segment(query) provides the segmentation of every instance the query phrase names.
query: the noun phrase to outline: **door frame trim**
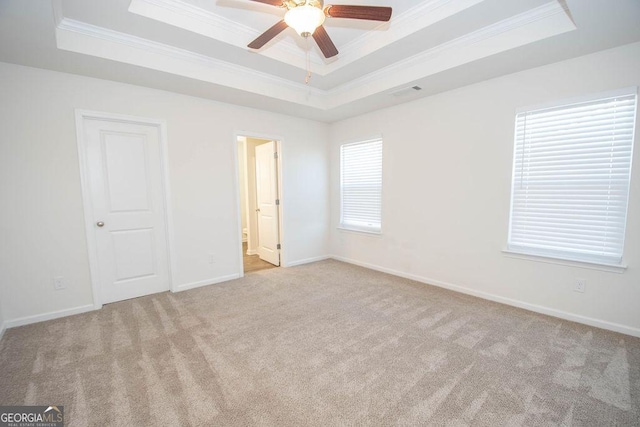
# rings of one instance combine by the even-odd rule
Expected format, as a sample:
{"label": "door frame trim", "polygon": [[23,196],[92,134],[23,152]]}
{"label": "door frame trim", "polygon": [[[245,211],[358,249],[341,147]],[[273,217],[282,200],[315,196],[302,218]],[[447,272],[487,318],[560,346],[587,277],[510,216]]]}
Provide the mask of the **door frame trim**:
{"label": "door frame trim", "polygon": [[165,222],[168,253],[169,283],[169,290],[177,293],[175,275],[175,242],[173,226],[173,219],[170,201],[170,193],[168,159],[168,143],[166,121],[159,119],[155,119],[136,116],[79,109],[75,109],[76,135],[79,162],[80,176],[88,254],[94,309],[100,309],[103,305],[99,277],[99,266],[97,252],[97,240],[95,234],[93,205],[91,199],[88,172],[88,163],[84,135],[84,121],[88,119],[143,125],[156,127],[159,133],[161,170],[163,191],[162,196],[165,209]]}
{"label": "door frame trim", "polygon": [[287,249],[284,243],[284,238],[285,234],[284,229],[285,206],[286,206],[283,188],[283,172],[284,155],[283,153],[284,137],[275,135],[249,131],[235,131],[233,137],[233,153],[235,198],[236,200],[237,240],[239,243],[239,278],[244,277],[242,233],[242,226],[240,196],[239,169],[238,146],[238,138],[243,137],[274,141],[276,146],[276,150],[278,154],[277,164],[278,195],[280,202],[278,209],[278,223],[279,231],[278,235],[279,241],[282,247],[280,250],[280,267],[287,267],[286,258],[285,254]]}

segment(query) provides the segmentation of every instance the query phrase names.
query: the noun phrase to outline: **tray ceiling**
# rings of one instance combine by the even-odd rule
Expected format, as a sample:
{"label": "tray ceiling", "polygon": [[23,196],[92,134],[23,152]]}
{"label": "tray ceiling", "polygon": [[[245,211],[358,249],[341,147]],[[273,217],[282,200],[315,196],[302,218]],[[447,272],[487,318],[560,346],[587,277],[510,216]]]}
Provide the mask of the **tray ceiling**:
{"label": "tray ceiling", "polygon": [[[339,3],[393,6],[394,13],[389,23],[328,18],[324,26],[340,52],[335,58],[325,60],[312,39],[305,40],[289,28],[257,52],[245,46],[283,17],[284,9],[246,0],[57,0],[50,3],[2,0],[0,12],[0,60],[88,75],[150,86],[233,103],[328,121],[335,120],[515,71],[639,40],[640,2],[632,0],[520,0],[516,2],[509,0],[353,0]],[[23,43],[25,49],[47,50],[45,57],[16,52],[10,44],[12,40]],[[309,84],[305,84],[307,58],[313,75]],[[424,90],[411,90],[418,85]],[[70,55],[71,61],[61,60]]]}

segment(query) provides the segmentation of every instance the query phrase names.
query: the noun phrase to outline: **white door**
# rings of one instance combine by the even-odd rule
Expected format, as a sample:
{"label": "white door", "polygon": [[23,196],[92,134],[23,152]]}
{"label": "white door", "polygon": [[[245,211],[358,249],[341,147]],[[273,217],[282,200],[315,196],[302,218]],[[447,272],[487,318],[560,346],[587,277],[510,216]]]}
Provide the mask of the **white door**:
{"label": "white door", "polygon": [[84,118],[83,123],[83,141],[85,145],[88,188],[93,214],[92,224],[96,247],[92,248],[97,255],[99,277],[93,279],[99,281],[100,303],[107,303],[169,290],[168,247],[167,243],[164,190],[161,153],[160,132],[158,126]]}
{"label": "white door", "polygon": [[260,258],[277,266],[281,265],[278,246],[279,242],[279,229],[278,208],[277,201],[278,197],[277,164],[275,142],[271,142],[256,146],[256,183],[258,223],[258,253]]}

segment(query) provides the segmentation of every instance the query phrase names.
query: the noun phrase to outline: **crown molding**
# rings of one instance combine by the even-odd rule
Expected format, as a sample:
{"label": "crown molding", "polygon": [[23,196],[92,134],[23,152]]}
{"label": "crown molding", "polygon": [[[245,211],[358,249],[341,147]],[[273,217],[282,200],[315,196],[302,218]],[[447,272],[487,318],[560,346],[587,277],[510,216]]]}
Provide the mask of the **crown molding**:
{"label": "crown molding", "polygon": [[[314,74],[325,76],[403,38],[486,0],[426,0],[397,16],[389,23],[382,23],[373,30],[365,33],[343,46],[339,46],[340,56],[328,61],[311,52],[311,69]],[[244,49],[249,42],[262,34],[252,28],[181,0],[131,0],[129,11],[136,14],[172,25]],[[302,69],[306,66],[305,52],[296,43],[286,40],[279,41],[258,53],[262,55]]]}
{"label": "crown molding", "polygon": [[334,88],[328,91],[331,109],[374,94],[390,90],[425,77],[486,57],[511,49],[538,41],[576,29],[576,25],[561,4],[554,0],[535,8],[498,22],[439,45],[423,52],[370,73],[357,79]]}
{"label": "crown molding", "polygon": [[377,94],[391,91],[420,79],[473,61],[576,29],[575,25],[561,5],[556,0],[480,29],[331,89],[322,90],[256,70],[157,42],[66,18],[62,19],[56,29],[57,48],[135,65],[232,88],[326,111]]}
{"label": "crown molding", "polygon": [[[132,13],[190,31],[243,49],[247,51],[247,44],[259,36],[261,32],[244,24],[229,19],[220,15],[181,0],[131,0],[128,10]],[[280,40],[259,52],[260,54],[287,64],[306,70],[306,54],[297,44],[287,40]],[[324,62],[313,53],[311,59],[312,72],[320,76],[324,70]]]}
{"label": "crown molding", "polygon": [[374,52],[404,38],[439,22],[477,4],[481,3],[486,0],[429,0],[423,2],[399,15],[394,17],[390,23],[383,23],[371,31],[366,32],[340,48],[340,56],[339,60],[326,65],[326,74],[333,72]]}
{"label": "crown molding", "polygon": [[326,92],[309,86],[245,67],[146,39],[67,18],[63,18],[56,28],[56,42],[59,49],[85,54],[166,72],[207,82],[316,108],[324,109]]}

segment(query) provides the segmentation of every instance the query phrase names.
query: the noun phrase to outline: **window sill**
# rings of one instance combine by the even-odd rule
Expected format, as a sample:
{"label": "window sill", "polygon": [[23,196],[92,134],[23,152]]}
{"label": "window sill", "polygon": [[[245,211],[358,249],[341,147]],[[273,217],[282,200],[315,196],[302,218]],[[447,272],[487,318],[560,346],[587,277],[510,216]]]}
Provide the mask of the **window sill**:
{"label": "window sill", "polygon": [[596,270],[621,274],[625,272],[627,268],[627,265],[621,264],[609,264],[583,261],[579,261],[567,259],[556,258],[513,250],[505,249],[501,251],[506,257],[545,263],[559,265]]}
{"label": "window sill", "polygon": [[370,231],[354,229],[339,226],[339,227],[336,228],[341,232],[345,232],[359,234],[367,235],[373,237],[381,237],[382,235],[381,231]]}

